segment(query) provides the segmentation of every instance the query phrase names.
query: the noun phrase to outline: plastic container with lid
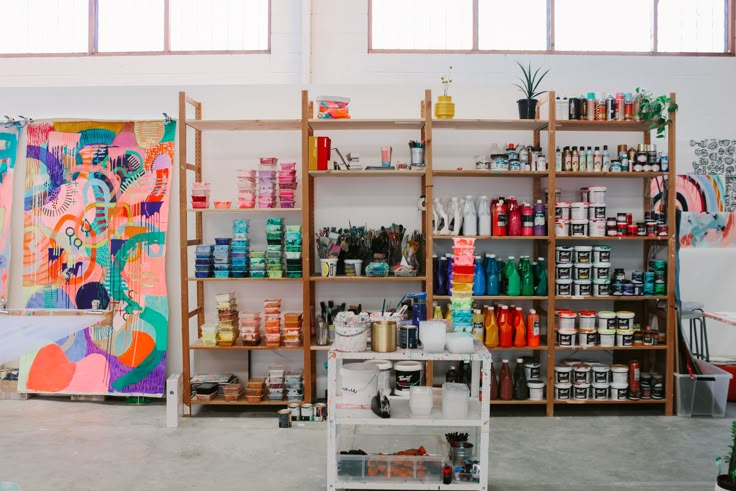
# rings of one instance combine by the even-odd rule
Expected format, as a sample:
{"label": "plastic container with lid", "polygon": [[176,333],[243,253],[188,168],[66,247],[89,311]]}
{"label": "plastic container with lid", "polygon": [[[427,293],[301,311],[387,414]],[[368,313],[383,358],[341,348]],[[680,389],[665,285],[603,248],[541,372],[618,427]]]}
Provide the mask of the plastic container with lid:
{"label": "plastic container with lid", "polygon": [[615,342],[616,330],[614,329],[608,329],[598,328],[599,344],[601,346],[605,346],[610,347],[615,346]]}
{"label": "plastic container with lid", "polygon": [[568,280],[572,279],[572,271],[573,267],[571,263],[562,263],[555,266],[556,270],[556,274],[555,278],[559,280]]}
{"label": "plastic container with lid", "polygon": [[554,369],[554,379],[556,384],[570,384],[572,377],[572,367],[562,364],[560,365],[556,365]]}
{"label": "plastic container with lid", "polygon": [[592,366],[592,383],[603,383],[608,384],[610,377],[610,368],[608,365],[597,363]]}
{"label": "plastic container with lid", "polygon": [[617,317],[615,312],[611,311],[599,311],[597,314],[599,320],[598,325],[599,329],[617,329]]}
{"label": "plastic container with lid", "polygon": [[574,246],[573,263],[592,263],[592,254],[593,246],[583,245]]}
{"label": "plastic container with lid", "polygon": [[556,218],[561,219],[570,220],[570,202],[557,202],[555,206]]}
{"label": "plastic container with lid", "polygon": [[555,246],[556,264],[570,264],[577,261],[573,261],[573,257],[575,249],[573,246]]}
{"label": "plastic container with lid", "polygon": [[595,203],[606,203],[606,195],[607,187],[603,186],[588,186],[588,197],[590,202]]}
{"label": "plastic container with lid", "polygon": [[591,383],[591,366],[581,363],[573,367],[573,383]]}
{"label": "plastic container with lid", "polygon": [[591,219],[589,222],[589,228],[588,232],[590,237],[604,237],[606,234],[606,223],[605,219]]}
{"label": "plastic container with lid", "polygon": [[573,280],[588,280],[592,279],[591,277],[592,265],[589,263],[575,263],[575,266]]}
{"label": "plastic container with lid", "polygon": [[588,215],[589,203],[585,202],[571,202],[570,205],[570,218],[573,220],[588,220]]}
{"label": "plastic container with lid", "polygon": [[588,219],[587,218],[583,219],[570,219],[570,230],[569,235],[575,237],[583,237],[588,236]]}
{"label": "plastic container with lid", "polygon": [[605,222],[606,216],[606,204],[602,203],[590,202],[588,210],[588,217],[590,220],[601,219]]}
{"label": "plastic container with lid", "polygon": [[596,315],[597,315],[595,311],[589,311],[585,310],[587,311],[582,311],[578,312],[578,317],[579,319],[578,324],[580,329],[588,329],[592,328],[595,329],[596,325]]}
{"label": "plastic container with lid", "polygon": [[555,283],[556,292],[554,293],[558,296],[571,296],[573,291],[572,290],[572,286],[573,280],[556,280]]}
{"label": "plastic container with lid", "polygon": [[629,366],[620,364],[615,364],[611,366],[612,380],[612,384],[621,384],[628,385],[628,380]]}
{"label": "plastic container with lid", "polygon": [[556,236],[561,237],[565,237],[570,236],[570,219],[555,219],[555,232]]}
{"label": "plastic container with lid", "polygon": [[575,326],[577,315],[577,313],[569,311],[564,311],[559,313],[559,330],[575,330]]}
{"label": "plastic container with lid", "polygon": [[594,297],[605,297],[610,296],[610,280],[593,280],[593,293],[592,291]]}
{"label": "plastic container with lid", "polygon": [[558,340],[558,345],[564,347],[575,347],[575,342],[576,332],[575,328],[562,329],[558,330],[557,334]]}
{"label": "plastic container with lid", "polygon": [[554,387],[555,387],[555,400],[569,400],[572,386],[570,383],[556,383]]}
{"label": "plastic container with lid", "polygon": [[593,383],[592,386],[593,400],[609,400],[609,383]]}
{"label": "plastic container with lid", "polygon": [[545,385],[544,381],[537,379],[531,379],[527,381],[527,385],[529,389],[529,400],[544,400],[544,389]]}
{"label": "plastic container with lid", "polygon": [[611,263],[603,262],[594,262],[593,265],[593,270],[592,279],[597,280],[609,280],[611,273]]}
{"label": "plastic container with lid", "polygon": [[586,297],[591,296],[592,292],[592,282],[589,280],[575,280],[574,282],[573,295],[577,297]]}
{"label": "plastic container with lid", "polygon": [[588,383],[575,383],[573,386],[573,398],[576,400],[585,400],[589,398],[590,384]]}
{"label": "plastic container with lid", "polygon": [[597,329],[594,327],[583,328],[581,327],[578,334],[578,342],[580,346],[585,347],[595,346],[597,343]]}
{"label": "plastic container with lid", "polygon": [[625,329],[634,330],[634,324],[635,316],[634,312],[626,311],[616,311],[617,323],[617,329]]}
{"label": "plastic container with lid", "polygon": [[593,254],[592,263],[606,263],[610,262],[611,256],[611,247],[606,245],[595,245],[592,250]]}
{"label": "plastic container with lid", "polygon": [[628,383],[617,383],[615,382],[610,385],[610,398],[613,400],[626,400],[628,393]]}
{"label": "plastic container with lid", "polygon": [[616,345],[626,347],[633,346],[633,342],[634,330],[632,329],[617,329],[616,334]]}

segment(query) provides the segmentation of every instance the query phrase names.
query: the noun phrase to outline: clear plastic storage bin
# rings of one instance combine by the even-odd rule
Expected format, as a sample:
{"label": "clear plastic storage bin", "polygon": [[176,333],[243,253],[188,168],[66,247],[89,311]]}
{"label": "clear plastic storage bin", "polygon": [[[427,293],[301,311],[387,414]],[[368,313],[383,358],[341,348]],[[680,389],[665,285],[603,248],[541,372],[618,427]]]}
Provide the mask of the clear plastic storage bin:
{"label": "clear plastic storage bin", "polygon": [[721,417],[725,416],[729,384],[732,374],[702,360],[695,360],[702,374],[692,377],[688,374],[675,373],[677,408],[677,416],[706,416]]}

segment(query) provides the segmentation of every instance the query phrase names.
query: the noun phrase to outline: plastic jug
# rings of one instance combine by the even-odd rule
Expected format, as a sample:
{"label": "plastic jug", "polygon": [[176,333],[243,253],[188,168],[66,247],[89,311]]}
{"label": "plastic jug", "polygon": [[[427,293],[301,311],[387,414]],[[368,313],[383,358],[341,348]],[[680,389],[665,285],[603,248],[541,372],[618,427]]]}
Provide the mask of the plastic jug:
{"label": "plastic jug", "polygon": [[490,236],[492,228],[491,220],[490,207],[489,202],[487,196],[481,196],[478,203],[477,215],[478,217],[478,235],[483,236]]}
{"label": "plastic jug", "polygon": [[499,287],[499,269],[495,254],[486,254],[486,266],[485,270],[486,274],[486,295],[493,296],[499,295],[500,288]]}
{"label": "plastic jug", "polygon": [[486,290],[486,277],[480,256],[475,256],[474,274],[473,285],[473,296],[481,296],[485,294]]}
{"label": "plastic jug", "polygon": [[471,195],[467,195],[463,207],[463,235],[468,236],[474,236],[478,235],[478,216],[476,211],[473,197]]}

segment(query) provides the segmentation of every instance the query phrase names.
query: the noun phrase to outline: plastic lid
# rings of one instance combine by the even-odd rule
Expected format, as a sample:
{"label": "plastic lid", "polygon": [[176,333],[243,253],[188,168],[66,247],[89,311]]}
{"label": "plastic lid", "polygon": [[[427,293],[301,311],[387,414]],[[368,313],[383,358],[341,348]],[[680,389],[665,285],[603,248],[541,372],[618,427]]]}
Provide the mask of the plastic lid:
{"label": "plastic lid", "polygon": [[627,389],[628,387],[628,383],[611,383],[610,387],[614,389]]}
{"label": "plastic lid", "polygon": [[597,363],[592,366],[593,371],[604,372],[606,372],[610,370],[610,368],[607,364]]}
{"label": "plastic lid", "polygon": [[591,369],[592,368],[588,365],[584,364],[580,363],[582,364],[575,365],[574,368],[575,371],[590,371]]}
{"label": "plastic lid", "polygon": [[595,99],[596,97],[596,96],[595,92],[588,92],[587,95],[587,99]]}
{"label": "plastic lid", "polygon": [[556,365],[554,370],[556,371],[563,372],[568,372],[572,371],[572,366],[564,365]]}
{"label": "plastic lid", "polygon": [[616,316],[620,318],[631,319],[633,319],[635,316],[634,312],[626,311],[618,311],[617,313],[616,311]]}
{"label": "plastic lid", "polygon": [[630,368],[626,365],[619,364],[615,364],[611,366],[611,370],[615,372],[628,372]]}
{"label": "plastic lid", "polygon": [[593,264],[594,267],[601,268],[609,268],[611,267],[611,263],[607,262],[597,262]]}
{"label": "plastic lid", "polygon": [[590,251],[592,250],[592,246],[586,245],[582,245],[580,246],[574,246],[574,249],[577,251],[583,252]]}
{"label": "plastic lid", "polygon": [[592,264],[590,263],[575,263],[575,267],[578,268],[592,268]]}
{"label": "plastic lid", "polygon": [[[577,312],[566,311],[564,312],[560,312],[559,315],[560,318],[573,319],[577,318]],[[563,280],[557,280],[560,281],[565,281]]]}
{"label": "plastic lid", "polygon": [[524,359],[523,361],[523,358],[517,358],[517,363],[523,363]]}
{"label": "plastic lid", "polygon": [[608,187],[604,186],[591,186],[587,189],[589,189],[589,191],[606,191]]}
{"label": "plastic lid", "polygon": [[529,312],[529,314],[536,314],[536,310],[534,309],[530,309]]}
{"label": "plastic lid", "polygon": [[590,384],[588,383],[583,382],[579,382],[574,384],[574,386],[577,388],[590,388]]}
{"label": "plastic lid", "polygon": [[507,359],[502,359],[502,363],[509,363],[509,360]]}
{"label": "plastic lid", "polygon": [[572,280],[570,279],[559,279],[554,281],[558,284],[572,284]]}
{"label": "plastic lid", "polygon": [[609,384],[607,383],[592,383],[593,387],[597,389],[607,389],[609,386]]}
{"label": "plastic lid", "polygon": [[569,221],[573,224],[586,224],[590,221],[587,219],[573,219]]}
{"label": "plastic lid", "polygon": [[573,202],[569,205],[572,207],[588,207],[590,203],[586,202]]}
{"label": "plastic lid", "polygon": [[571,388],[572,385],[569,383],[556,383],[554,388],[567,389]]}
{"label": "plastic lid", "polygon": [[610,251],[611,247],[606,245],[596,245],[595,247],[594,245],[594,250],[599,251]]}
{"label": "plastic lid", "polygon": [[597,315],[598,315],[599,318],[606,319],[616,318],[616,313],[612,311],[599,311]]}
{"label": "plastic lid", "polygon": [[608,335],[615,335],[616,333],[616,329],[614,329],[600,328],[598,331],[599,334]]}
{"label": "plastic lid", "polygon": [[588,318],[592,317],[596,317],[596,312],[594,311],[581,311],[577,314],[581,317],[585,317]]}
{"label": "plastic lid", "polygon": [[620,334],[624,335],[628,334],[632,334],[634,333],[634,329],[619,328],[618,330],[617,328],[617,333]]}
{"label": "plastic lid", "polygon": [[568,202],[556,202],[556,207],[569,207],[570,205],[570,203]]}

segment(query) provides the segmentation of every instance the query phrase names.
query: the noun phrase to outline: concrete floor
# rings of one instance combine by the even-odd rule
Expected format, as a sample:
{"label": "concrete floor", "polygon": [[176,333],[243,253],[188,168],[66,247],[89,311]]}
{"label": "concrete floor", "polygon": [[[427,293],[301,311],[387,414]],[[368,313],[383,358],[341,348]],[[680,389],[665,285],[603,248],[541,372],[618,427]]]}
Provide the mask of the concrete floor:
{"label": "concrete floor", "polygon": [[[203,417],[184,419],[179,429],[166,429],[164,405],[132,406],[116,403],[101,404],[37,398],[24,401],[0,401],[0,440],[4,449],[0,465],[0,481],[18,482],[23,491],[50,490],[208,490],[232,488],[258,491],[311,490],[325,489],[325,433],[322,424],[279,431],[273,415],[206,411]],[[736,408],[730,406],[727,419],[648,416],[498,417],[491,422],[491,491],[587,490],[713,490],[715,456],[726,454],[730,427]]]}

